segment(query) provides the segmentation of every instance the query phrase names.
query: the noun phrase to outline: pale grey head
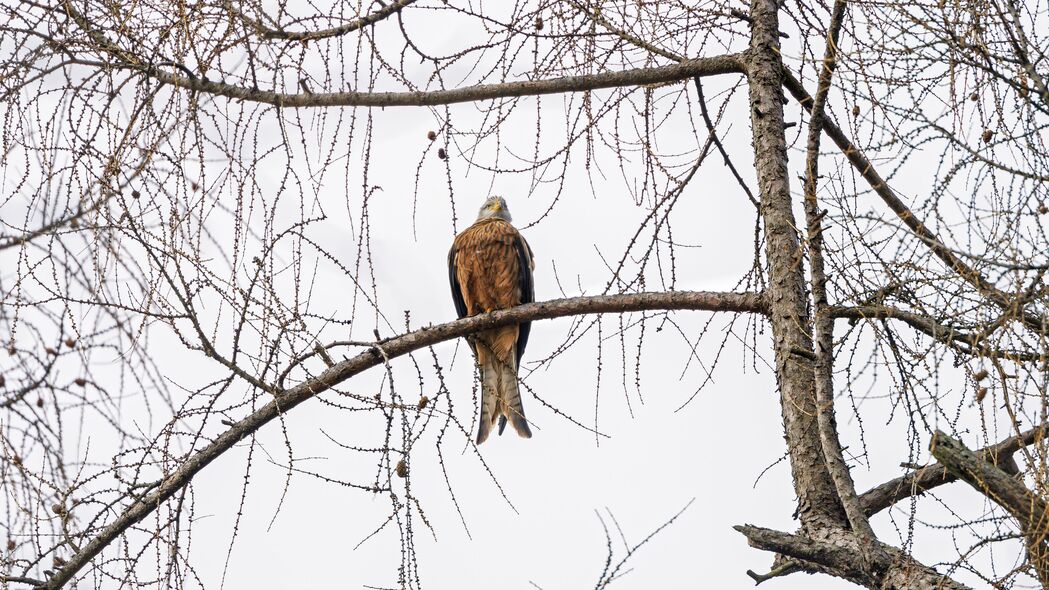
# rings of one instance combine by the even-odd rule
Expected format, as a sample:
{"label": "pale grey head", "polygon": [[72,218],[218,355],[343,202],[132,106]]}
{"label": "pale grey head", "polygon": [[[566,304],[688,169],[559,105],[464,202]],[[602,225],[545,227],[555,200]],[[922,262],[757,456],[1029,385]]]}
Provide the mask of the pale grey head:
{"label": "pale grey head", "polygon": [[480,209],[477,220],[478,221],[491,218],[498,218],[510,222],[512,219],[505,200],[501,197],[497,196],[492,196],[487,199]]}

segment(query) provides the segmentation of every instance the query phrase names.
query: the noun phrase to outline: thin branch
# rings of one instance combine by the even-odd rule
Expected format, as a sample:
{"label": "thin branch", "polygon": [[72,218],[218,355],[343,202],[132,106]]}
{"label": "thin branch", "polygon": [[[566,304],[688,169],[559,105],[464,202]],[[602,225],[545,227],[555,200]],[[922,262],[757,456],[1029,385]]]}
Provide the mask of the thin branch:
{"label": "thin branch", "polygon": [[710,118],[700,78],[696,77],[694,81],[697,92],[698,100],[700,106],[701,116],[716,147],[722,156],[724,163],[729,169],[737,182],[742,188],[750,201],[756,208],[761,208],[759,203],[735,166],[727,151],[718,137],[713,122]]}
{"label": "thin branch", "polygon": [[29,577],[23,576],[0,576],[0,583],[8,584],[13,583],[27,584],[33,586],[40,586],[46,583],[44,581]]}
{"label": "thin branch", "polygon": [[238,10],[230,3],[226,4],[228,9],[250,25],[265,39],[270,39],[296,41],[309,41],[341,36],[358,30],[381,21],[399,12],[404,8],[414,3],[417,0],[398,0],[384,6],[378,10],[339,26],[315,31],[287,31],[282,28],[273,29],[256,20],[249,17]]}
{"label": "thin branch", "polygon": [[67,2],[64,6],[67,13],[103,50],[116,60],[115,66],[139,72],[164,84],[213,95],[288,108],[348,106],[372,107],[433,106],[514,97],[567,93],[619,87],[632,87],[685,80],[695,77],[744,72],[741,56],[737,54],[687,60],[674,65],[548,79],[476,85],[448,90],[395,92],[282,93],[234,85],[191,75],[180,75],[163,71],[119,47],[91,26],[90,22]]}
{"label": "thin branch", "polygon": [[824,216],[820,213],[816,196],[820,139],[825,118],[824,109],[837,59],[839,36],[847,5],[846,0],[836,0],[833,6],[822,65],[818,79],[817,93],[811,112],[807,140],[806,173],[804,183],[804,207],[807,225],[811,288],[814,311],[813,338],[816,360],[814,365],[816,406],[819,434],[827,466],[852,530],[858,535],[871,538],[875,536],[858,501],[854,483],[844,458],[835,422],[833,372],[834,359],[833,344],[834,319],[825,312],[828,305],[827,276],[823,258],[822,221]]}
{"label": "thin branch", "polygon": [[942,324],[928,316],[884,305],[861,305],[857,306],[830,306],[825,312],[827,316],[840,319],[895,319],[903,322],[938,341],[966,354],[998,358],[1002,357],[1015,361],[1031,362],[1040,360],[1039,354],[1008,350],[1000,350],[987,346],[983,341],[986,334],[976,335]]}
{"label": "thin branch", "polygon": [[153,68],[134,68],[165,84],[220,96],[288,108],[349,106],[372,107],[435,106],[494,99],[587,91],[607,88],[632,87],[679,81],[695,77],[743,72],[738,56],[732,54],[692,60],[676,65],[538,80],[476,85],[448,90],[396,92],[373,92],[296,93],[290,94],[252,89],[199,78],[190,78],[160,71]]}

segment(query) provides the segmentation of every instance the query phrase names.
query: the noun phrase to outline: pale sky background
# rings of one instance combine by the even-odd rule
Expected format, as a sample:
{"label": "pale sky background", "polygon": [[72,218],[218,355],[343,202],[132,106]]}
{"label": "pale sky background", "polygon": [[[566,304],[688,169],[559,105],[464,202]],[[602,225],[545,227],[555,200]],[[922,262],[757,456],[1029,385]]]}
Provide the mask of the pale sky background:
{"label": "pale sky background", "polygon": [[[431,449],[437,431],[426,432],[413,452],[411,484],[434,533],[415,520],[415,543],[423,587],[580,589],[594,586],[603,568],[607,545],[598,512],[611,528],[611,513],[633,545],[692,501],[682,516],[633,555],[613,588],[750,588],[746,570],[767,572],[773,555],[750,548],[732,526],[746,523],[793,532],[795,500],[785,448],[767,328],[757,336],[758,358],[749,352],[748,318],[742,316],[729,337],[711,383],[682,409],[706,375],[672,326],[646,334],[640,396],[634,387],[631,354],[624,387],[617,337],[604,342],[601,381],[596,382],[597,342],[593,332],[549,367],[528,377],[527,384],[574,419],[593,426],[595,398],[599,398],[598,428],[611,437],[601,441],[524,395],[534,438],[493,437],[479,449],[513,508],[465,445],[446,444],[445,463],[469,533],[464,528]],[[286,431],[299,467],[367,485],[374,475],[374,463],[331,442],[368,445],[381,440],[381,424],[374,413],[359,416],[310,400],[260,431],[238,533],[227,563],[247,457],[247,441],[205,469],[195,480],[190,562],[207,588],[396,587],[401,542],[392,526],[357,547],[389,514],[387,499],[296,473],[285,494]],[[436,119],[429,109],[376,109],[369,182],[380,187],[371,200],[372,249],[380,306],[398,329],[407,309],[415,326],[454,319],[447,281],[446,254],[453,236],[444,168],[432,148],[422,163],[412,237],[415,169]],[[616,262],[648,209],[634,205],[607,150],[589,180],[577,147],[558,208],[524,233],[535,254],[536,300],[561,298],[553,268],[568,295],[601,293],[610,275],[598,253]],[[676,240],[699,247],[677,249],[678,290],[732,290],[753,259],[754,210],[715,153],[684,193],[672,217]],[[893,382],[882,379],[862,392],[863,439],[846,399],[838,407],[843,443],[853,453],[868,452],[868,462],[852,470],[860,492],[902,473],[901,461],[927,462],[927,437],[921,441],[922,456],[910,457],[903,412],[892,415]],[[354,142],[349,165],[334,164],[316,194],[306,185],[307,210],[329,216],[309,234],[346,264],[356,257],[361,205],[359,141]],[[506,197],[518,228],[532,223],[544,212],[556,189],[546,184],[531,189],[527,175],[498,175],[467,166],[457,146],[449,146],[460,231],[490,193]],[[161,368],[175,385],[193,388],[221,375],[158,328],[152,344],[161,354]],[[471,361],[462,342],[437,345],[459,418],[473,430]],[[321,264],[315,277],[311,309],[347,320],[350,280],[333,266]],[[721,129],[726,146],[754,190],[745,92],[739,91]],[[572,319],[534,322],[524,365],[545,357],[563,340]],[[915,557],[928,565],[957,556],[950,531],[919,528],[915,534]],[[908,534],[909,502],[879,514],[872,523],[883,541],[898,546]],[[502,130],[507,143],[529,150],[535,134],[534,99],[524,100],[531,113],[516,117]],[[956,483],[937,492],[960,515],[982,514],[985,500]],[[852,587],[843,580],[796,574],[763,585],[784,590]],[[717,316],[696,352],[707,368],[715,358],[731,316]],[[463,32],[435,25],[424,39],[434,51],[448,53],[462,45]],[[693,148],[697,140],[687,125],[659,133],[665,154]],[[394,361],[399,392],[410,401],[418,390],[409,359]],[[378,390],[383,371],[374,369],[343,384],[344,389],[369,396]],[[362,321],[351,335],[332,325],[316,335],[319,340],[371,339],[372,320]],[[919,500],[919,516],[934,525],[956,522],[936,499]],[[263,193],[279,186],[284,167],[270,162],[255,172]],[[557,130],[566,97],[543,97],[544,125]],[[676,312],[672,317],[693,340],[710,314]],[[455,105],[450,109],[457,128],[465,131],[481,117],[475,105]],[[966,387],[960,369],[941,374],[940,390],[955,394]],[[295,201],[279,212],[275,227],[286,227],[299,218]],[[919,179],[930,171],[928,163],[915,160],[899,179]],[[708,99],[739,78],[731,76],[707,82]],[[260,144],[278,140],[278,129],[270,124],[261,129]],[[618,328],[617,316],[606,316],[602,325],[605,338]],[[307,137],[306,146],[315,155],[329,138]],[[959,423],[978,428],[980,415],[971,410]],[[625,554],[613,528],[614,563]],[[787,121],[800,121],[797,103],[789,103]],[[294,159],[289,166],[308,177],[305,160]],[[433,361],[424,350],[416,357],[427,372]],[[156,417],[143,428],[154,433],[166,418]],[[866,195],[857,206],[883,210]],[[628,352],[636,348],[636,330],[626,337]],[[560,136],[551,131],[544,146],[554,146]],[[802,156],[790,153],[794,173]],[[286,118],[309,115],[288,110]],[[998,567],[1009,570],[1011,555]],[[320,396],[337,402],[336,392]]]}

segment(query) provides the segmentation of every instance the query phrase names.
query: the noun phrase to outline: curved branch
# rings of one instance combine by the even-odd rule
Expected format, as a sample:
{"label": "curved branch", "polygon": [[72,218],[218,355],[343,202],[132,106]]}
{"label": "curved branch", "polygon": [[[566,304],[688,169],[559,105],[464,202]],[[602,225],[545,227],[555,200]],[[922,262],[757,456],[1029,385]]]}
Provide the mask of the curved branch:
{"label": "curved branch", "polygon": [[965,354],[986,356],[993,358],[1005,357],[1015,361],[1030,362],[1038,361],[1041,357],[1036,354],[1010,350],[1000,350],[987,345],[981,335],[969,333],[943,324],[928,316],[884,305],[873,305],[843,306],[833,306],[826,308],[825,315],[832,318],[856,320],[865,319],[891,319],[900,320],[937,341]]}
{"label": "curved branch", "polygon": [[470,317],[418,330],[382,341],[366,351],[332,366],[319,375],[275,395],[272,401],[236,423],[205,447],[191,456],[176,470],[160,482],[152,492],[134,502],[67,561],[41,588],[54,589],[61,587],[113,541],[188,484],[197,473],[240,441],[280,415],[320,393],[332,388],[367,369],[422,348],[487,329],[528,321],[587,314],[618,313],[651,310],[685,310],[766,314],[767,307],[763,296],[752,293],[694,292],[663,292],[604,296],[579,297],[527,304],[510,309]]}
{"label": "curved branch", "polygon": [[117,62],[113,66],[136,71],[163,84],[218,96],[291,108],[349,106],[374,107],[433,106],[502,98],[578,92],[609,88],[667,83],[705,76],[745,72],[740,54],[727,54],[714,57],[685,60],[675,65],[545,79],[477,85],[447,90],[394,92],[281,93],[239,86],[192,75],[179,75],[159,70],[156,66],[121,48],[92,26],[88,19],[67,2],[63,9],[72,19],[102,50]]}
{"label": "curved branch", "polygon": [[260,35],[266,39],[297,41],[306,41],[324,39],[344,35],[381,21],[398,12],[403,8],[412,4],[417,0],[399,0],[383,6],[381,9],[336,27],[314,31],[287,31],[283,29],[272,29],[240,12],[230,4],[227,8],[234,12],[243,20],[255,28]]}

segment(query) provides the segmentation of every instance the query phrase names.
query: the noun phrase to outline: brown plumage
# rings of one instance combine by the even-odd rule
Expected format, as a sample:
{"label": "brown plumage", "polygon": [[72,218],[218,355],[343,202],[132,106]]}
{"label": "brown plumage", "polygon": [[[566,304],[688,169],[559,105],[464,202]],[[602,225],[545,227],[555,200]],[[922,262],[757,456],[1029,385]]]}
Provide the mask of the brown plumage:
{"label": "brown plumage", "polygon": [[[535,300],[532,280],[533,260],[529,245],[511,223],[505,202],[500,197],[492,197],[483,206],[477,222],[456,236],[448,256],[449,274],[453,295],[459,318],[511,307]],[[527,342],[531,323],[525,323],[477,333],[469,341],[481,373],[482,393],[480,416],[476,441],[478,445],[486,440],[494,423],[498,420],[500,435],[509,420],[520,436],[528,438],[531,434],[522,406],[517,375],[520,360]]]}

